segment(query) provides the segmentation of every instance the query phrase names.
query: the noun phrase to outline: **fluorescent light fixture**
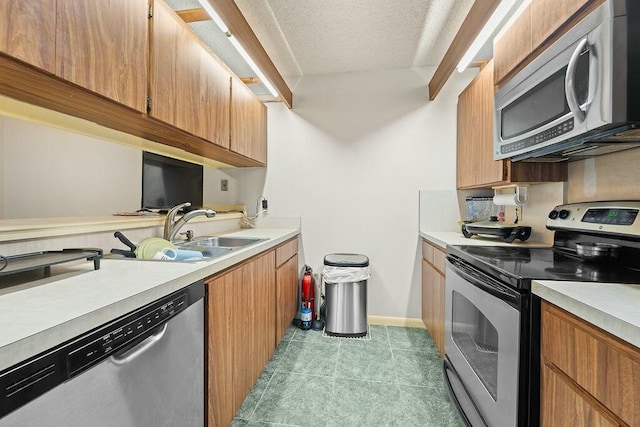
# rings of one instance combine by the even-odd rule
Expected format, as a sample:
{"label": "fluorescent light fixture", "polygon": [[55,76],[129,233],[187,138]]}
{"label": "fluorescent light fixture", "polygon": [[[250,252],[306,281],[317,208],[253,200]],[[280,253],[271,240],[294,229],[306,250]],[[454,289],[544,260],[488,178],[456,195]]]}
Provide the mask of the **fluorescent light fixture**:
{"label": "fluorescent light fixture", "polygon": [[497,28],[507,15],[515,6],[523,0],[502,0],[495,10],[465,54],[460,61],[457,67],[458,72],[463,72],[469,65],[483,46],[493,34]]}
{"label": "fluorescent light fixture", "polygon": [[224,33],[228,33],[229,29],[211,5],[207,0],[198,0],[201,5],[205,10],[220,29]]}
{"label": "fluorescent light fixture", "polygon": [[268,89],[272,96],[278,97],[278,93],[257,65],[245,50],[236,38],[231,33],[226,33],[231,43],[247,63],[260,79],[264,86]]}
{"label": "fluorescent light fixture", "polygon": [[264,74],[253,60],[235,37],[231,33],[229,29],[211,5],[208,0],[198,0],[201,5],[224,34],[226,34],[230,42],[251,68],[271,94],[273,96],[277,98],[279,95],[275,88],[268,80]]}

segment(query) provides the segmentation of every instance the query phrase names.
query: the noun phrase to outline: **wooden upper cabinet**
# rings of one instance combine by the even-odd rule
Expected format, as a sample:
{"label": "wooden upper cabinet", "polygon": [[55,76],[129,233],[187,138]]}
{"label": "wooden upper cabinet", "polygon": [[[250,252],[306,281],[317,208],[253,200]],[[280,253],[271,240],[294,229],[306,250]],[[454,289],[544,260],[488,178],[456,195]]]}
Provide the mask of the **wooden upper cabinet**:
{"label": "wooden upper cabinet", "polygon": [[37,67],[53,73],[55,72],[55,39],[56,17],[56,0],[1,0],[0,5],[0,52],[1,52]]}
{"label": "wooden upper cabinet", "polygon": [[98,1],[76,0],[58,0],[57,5],[56,38],[56,74],[62,78],[141,112],[146,111],[147,76],[148,72],[148,0],[104,0]]}
{"label": "wooden upper cabinet", "polygon": [[493,60],[484,66],[478,75],[460,95],[458,100],[457,135],[457,189],[488,188],[492,186],[523,182],[532,183],[565,181],[567,177],[567,163],[512,162],[508,160],[493,160],[494,121],[494,99]]}
{"label": "wooden upper cabinet", "polygon": [[230,74],[212,55],[192,31],[164,1],[155,0],[152,33],[150,92],[151,101],[150,116],[221,146],[229,147],[229,120]]}
{"label": "wooden upper cabinet", "polygon": [[494,107],[493,62],[488,62],[472,82],[460,95],[458,101],[457,134],[457,188],[467,188],[485,184],[500,183],[505,179],[504,166],[504,161],[493,161],[493,113]]}
{"label": "wooden upper cabinet", "polygon": [[497,84],[512,70],[516,68],[532,52],[531,15],[531,8],[527,7],[522,13],[514,22],[508,31],[501,37],[494,42],[494,83]]}
{"label": "wooden upper cabinet", "polygon": [[502,86],[513,76],[542,52],[559,37],[567,31],[605,0],[532,0],[531,3],[504,33],[501,37],[494,42],[494,54],[495,70],[494,83],[498,86]]}
{"label": "wooden upper cabinet", "polygon": [[232,78],[231,100],[231,140],[230,149],[235,152],[260,162],[266,166],[267,160],[267,113],[266,108],[250,89],[239,80],[236,77]]}
{"label": "wooden upper cabinet", "polygon": [[552,34],[558,30],[574,15],[583,7],[589,3],[594,3],[594,0],[536,0],[531,3],[531,35],[532,45],[535,47],[542,45]]}

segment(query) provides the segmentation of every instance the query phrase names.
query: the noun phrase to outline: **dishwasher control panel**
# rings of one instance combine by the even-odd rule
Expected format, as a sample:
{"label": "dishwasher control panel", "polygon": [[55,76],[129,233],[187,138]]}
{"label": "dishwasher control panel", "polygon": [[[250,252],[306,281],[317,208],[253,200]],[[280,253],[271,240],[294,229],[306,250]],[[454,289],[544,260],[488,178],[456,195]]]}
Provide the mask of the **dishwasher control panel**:
{"label": "dishwasher control panel", "polygon": [[[126,323],[122,325],[110,325],[98,331],[89,338],[93,338],[90,342],[69,353],[68,358],[69,375],[72,376],[107,356],[114,353],[122,348],[135,341],[139,341],[152,333],[154,329],[181,311],[186,307],[187,299],[186,295],[182,295],[163,303],[158,307],[141,313],[132,320],[125,319]],[[106,328],[104,335],[99,334]]]}

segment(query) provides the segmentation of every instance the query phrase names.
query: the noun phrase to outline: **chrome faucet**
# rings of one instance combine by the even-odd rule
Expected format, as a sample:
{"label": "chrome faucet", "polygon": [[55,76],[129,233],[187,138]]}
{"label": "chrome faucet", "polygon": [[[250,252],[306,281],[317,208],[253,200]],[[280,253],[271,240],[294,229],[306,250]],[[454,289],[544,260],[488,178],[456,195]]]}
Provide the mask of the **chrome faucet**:
{"label": "chrome faucet", "polygon": [[215,217],[216,212],[210,209],[199,209],[187,212],[179,220],[175,220],[176,215],[180,209],[191,206],[191,203],[187,202],[176,206],[175,206],[169,210],[165,219],[164,228],[164,239],[173,242],[178,232],[188,221],[197,216],[206,216],[209,218]]}

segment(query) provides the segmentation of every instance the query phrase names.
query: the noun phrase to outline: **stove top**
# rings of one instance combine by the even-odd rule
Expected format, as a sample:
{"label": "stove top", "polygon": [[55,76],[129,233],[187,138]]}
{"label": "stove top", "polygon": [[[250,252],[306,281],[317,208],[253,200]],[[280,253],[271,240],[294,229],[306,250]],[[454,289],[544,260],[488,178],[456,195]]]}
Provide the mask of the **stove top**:
{"label": "stove top", "polygon": [[640,283],[640,269],[624,265],[622,261],[597,262],[584,260],[568,251],[558,248],[487,247],[477,246],[453,246],[448,248],[450,254],[463,259],[477,268],[504,281],[511,283],[514,287],[522,289],[530,289],[531,280],[550,280],[596,282],[619,283]]}
{"label": "stove top", "polygon": [[[531,280],[546,280],[640,284],[640,220],[636,221],[640,207],[640,202],[625,202],[595,202],[558,206],[550,213],[547,228],[555,231],[553,248],[532,248],[501,246],[448,246],[448,253],[467,262],[479,270],[523,291],[530,290]],[[576,244],[584,242],[615,244],[619,246],[619,256],[615,258],[606,258],[599,260],[586,260],[576,254]]]}

